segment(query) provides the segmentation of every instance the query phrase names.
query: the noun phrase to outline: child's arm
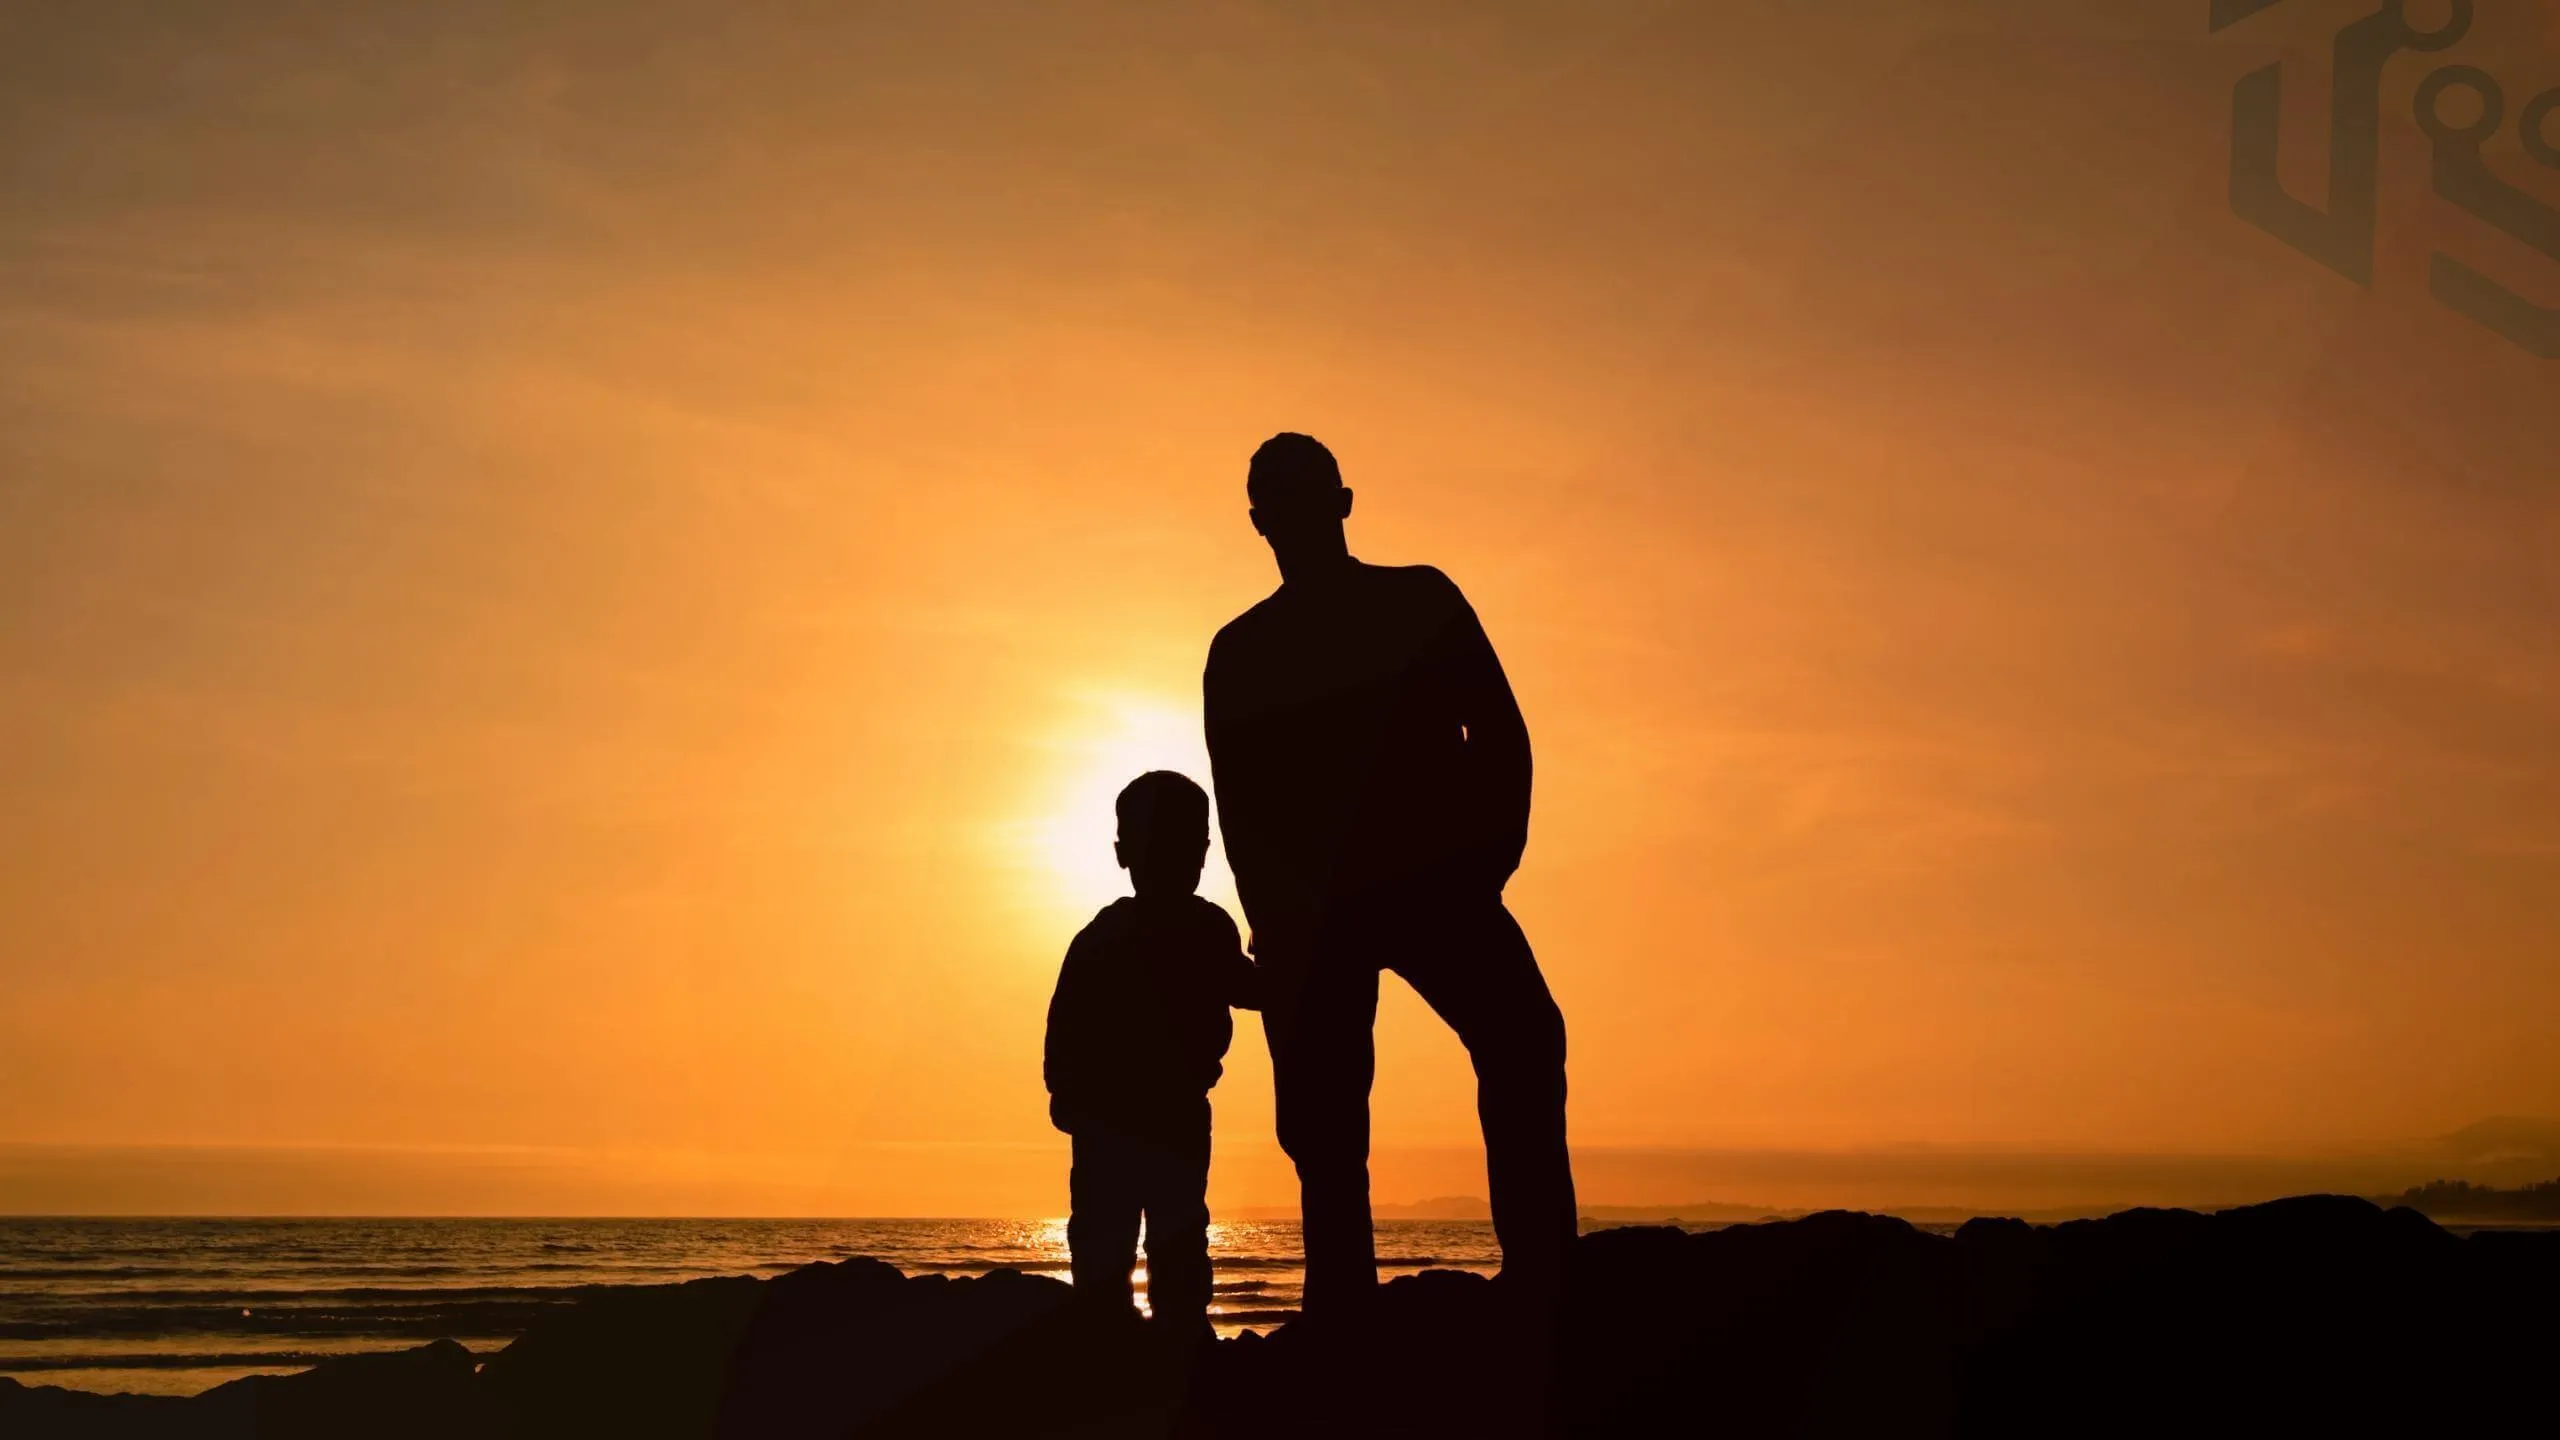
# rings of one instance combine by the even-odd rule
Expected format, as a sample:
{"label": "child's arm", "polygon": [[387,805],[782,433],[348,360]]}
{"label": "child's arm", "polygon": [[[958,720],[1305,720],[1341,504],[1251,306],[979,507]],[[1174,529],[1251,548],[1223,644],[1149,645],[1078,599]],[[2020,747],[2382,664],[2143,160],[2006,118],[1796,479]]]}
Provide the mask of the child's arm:
{"label": "child's arm", "polygon": [[1085,1050],[1087,1039],[1092,1033],[1092,1008],[1088,995],[1085,934],[1080,933],[1067,952],[1049,1008],[1044,1040],[1043,1081],[1051,1097],[1049,1112],[1054,1126],[1063,1132],[1073,1133],[1074,1094],[1084,1088],[1091,1069]]}

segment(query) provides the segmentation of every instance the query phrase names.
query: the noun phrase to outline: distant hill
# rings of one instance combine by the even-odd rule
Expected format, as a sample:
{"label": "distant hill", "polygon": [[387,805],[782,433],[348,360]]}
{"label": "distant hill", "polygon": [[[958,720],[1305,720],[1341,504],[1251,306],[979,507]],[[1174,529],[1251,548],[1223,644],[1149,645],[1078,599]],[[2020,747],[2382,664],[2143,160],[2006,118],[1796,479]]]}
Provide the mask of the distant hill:
{"label": "distant hill", "polygon": [[2458,1158],[2475,1163],[2519,1159],[2560,1161],[2560,1119],[2541,1117],[2501,1116],[2477,1121],[2440,1139],[2441,1148]]}
{"label": "distant hill", "polygon": [[1489,1202],[1483,1198],[1474,1196],[1442,1196],[1409,1203],[1391,1203],[1374,1205],[1373,1212],[1377,1218],[1429,1220],[1483,1220],[1491,1218]]}

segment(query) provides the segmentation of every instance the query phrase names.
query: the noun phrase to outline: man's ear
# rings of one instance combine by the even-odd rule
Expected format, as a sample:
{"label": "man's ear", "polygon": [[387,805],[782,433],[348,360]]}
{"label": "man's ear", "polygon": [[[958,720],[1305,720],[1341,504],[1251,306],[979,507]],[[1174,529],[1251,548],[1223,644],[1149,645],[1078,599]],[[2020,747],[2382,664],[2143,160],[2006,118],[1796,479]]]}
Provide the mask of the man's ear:
{"label": "man's ear", "polygon": [[1337,518],[1347,520],[1352,513],[1354,502],[1354,492],[1347,487],[1343,487],[1340,492],[1338,513]]}
{"label": "man's ear", "polygon": [[1267,538],[1269,533],[1265,520],[1258,507],[1249,509],[1249,519],[1256,533]]}
{"label": "man's ear", "polygon": [[1115,859],[1120,868],[1129,869],[1129,862],[1125,850],[1125,842],[1116,839],[1113,844],[1113,848]]}

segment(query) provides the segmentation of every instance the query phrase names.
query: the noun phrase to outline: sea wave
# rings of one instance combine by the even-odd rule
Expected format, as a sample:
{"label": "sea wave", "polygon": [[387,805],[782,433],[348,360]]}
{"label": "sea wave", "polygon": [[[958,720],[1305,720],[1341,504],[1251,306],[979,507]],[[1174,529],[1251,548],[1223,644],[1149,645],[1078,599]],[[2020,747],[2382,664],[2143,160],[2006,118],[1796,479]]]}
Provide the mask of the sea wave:
{"label": "sea wave", "polygon": [[1276,1325],[1296,1319],[1300,1313],[1297,1309],[1266,1308],[1260,1309],[1220,1311],[1211,1316],[1214,1322],[1222,1326]]}
{"label": "sea wave", "polygon": [[54,1290],[9,1296],[10,1308],[32,1305],[110,1306],[119,1305],[203,1305],[268,1306],[304,1302],[413,1301],[447,1299],[465,1300],[549,1295],[566,1296],[601,1287],[597,1281],[566,1284],[516,1285],[503,1284],[421,1287],[201,1287],[123,1288],[107,1290]]}
{"label": "sea wave", "polygon": [[[288,1350],[167,1351],[163,1350],[103,1351],[0,1358],[0,1373],[44,1373],[69,1370],[118,1370],[223,1369],[247,1367],[305,1367],[352,1352],[337,1349],[321,1350]],[[503,1337],[476,1337],[478,1343],[459,1339],[468,1350],[494,1350],[506,1343]]]}

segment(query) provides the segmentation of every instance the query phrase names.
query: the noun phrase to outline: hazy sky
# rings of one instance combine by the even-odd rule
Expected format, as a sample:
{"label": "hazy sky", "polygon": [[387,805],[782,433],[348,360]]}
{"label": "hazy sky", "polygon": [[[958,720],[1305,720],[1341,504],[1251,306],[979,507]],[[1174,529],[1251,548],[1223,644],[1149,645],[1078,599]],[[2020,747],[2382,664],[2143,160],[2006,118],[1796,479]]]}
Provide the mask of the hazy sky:
{"label": "hazy sky", "polygon": [[[2347,1148],[2560,1107],[2560,373],[2430,299],[2426,255],[2441,246],[2550,304],[2560,267],[2433,196],[2407,97],[2438,56],[2391,65],[2377,282],[2361,290],[2232,216],[2224,195],[2231,83],[2288,54],[2286,177],[2320,200],[2328,34],[2369,5],[2301,0],[2209,37],[2203,0],[1767,4],[0,5],[0,1143],[286,1147],[589,1176],[522,1204],[627,1209],[644,1179],[698,1207],[883,1213],[1063,1206],[1037,1072],[1043,1007],[1068,935],[1112,894],[1108,797],[1150,764],[1201,770],[1196,687],[1208,635],[1276,581],[1243,512],[1244,458],[1279,428],[1326,438],[1358,493],[1356,554],[1438,564],[1466,587],[1504,655],[1539,749],[1534,838],[1512,894],[1570,1022],[1573,1134],[1582,1147],[2054,1146],[2112,1152]],[[1380,1145],[1465,1150],[1472,1087],[1456,1042],[1392,982],[1381,1025]],[[1266,1056],[1246,1022],[1220,1096],[1222,1197],[1277,1199]],[[2513,113],[2560,77],[2560,17],[2487,0],[2457,59],[2498,73]],[[2491,161],[2554,204],[2507,124]]]}

